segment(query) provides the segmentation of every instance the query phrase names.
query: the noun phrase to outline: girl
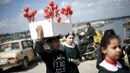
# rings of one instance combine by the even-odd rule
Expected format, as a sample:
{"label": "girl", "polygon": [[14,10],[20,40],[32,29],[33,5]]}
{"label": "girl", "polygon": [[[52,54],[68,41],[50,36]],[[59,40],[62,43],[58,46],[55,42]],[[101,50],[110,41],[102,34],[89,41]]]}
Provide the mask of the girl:
{"label": "girl", "polygon": [[[97,49],[97,54],[98,54],[97,58],[97,62],[96,65],[97,69],[101,69],[100,68],[99,64],[103,61],[102,52],[101,54],[101,49],[99,49],[101,48]],[[113,29],[109,29],[105,31],[104,34],[105,36],[109,35],[107,36],[112,35],[116,35],[116,34]],[[101,41],[100,40],[100,42],[101,42]]]}
{"label": "girl", "polygon": [[69,63],[69,67],[70,73],[79,73],[78,66],[80,62],[79,60],[80,58],[80,53],[77,45],[74,44],[73,40],[75,36],[74,33],[70,34],[69,34],[65,36],[66,38],[66,40],[63,44],[62,42],[62,47],[65,49],[60,49],[66,53]]}
{"label": "girl", "polygon": [[111,34],[109,33],[107,34],[105,33],[102,39],[100,44],[101,54],[103,56],[101,56],[103,60],[99,65],[100,66],[99,71],[99,73],[126,73],[130,73],[130,72],[128,72],[128,71],[125,67],[121,58],[121,52],[120,45],[120,41],[119,37],[115,34]]}

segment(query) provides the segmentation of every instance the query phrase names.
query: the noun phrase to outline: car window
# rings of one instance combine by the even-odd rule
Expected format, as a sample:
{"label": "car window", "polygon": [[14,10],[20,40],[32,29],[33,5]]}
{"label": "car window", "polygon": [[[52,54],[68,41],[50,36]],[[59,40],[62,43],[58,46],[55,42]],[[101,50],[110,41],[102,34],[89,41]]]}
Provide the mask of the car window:
{"label": "car window", "polygon": [[16,43],[12,43],[12,49],[16,49],[19,48],[19,43],[17,41]]}
{"label": "car window", "polygon": [[34,46],[33,45],[33,42],[29,40],[27,42],[30,47]]}
{"label": "car window", "polygon": [[14,50],[19,49],[19,45],[18,42],[14,42],[16,43],[8,43],[0,45],[0,52],[4,52]]}
{"label": "car window", "polygon": [[24,49],[29,48],[29,46],[27,42],[28,41],[22,41],[23,50]]}

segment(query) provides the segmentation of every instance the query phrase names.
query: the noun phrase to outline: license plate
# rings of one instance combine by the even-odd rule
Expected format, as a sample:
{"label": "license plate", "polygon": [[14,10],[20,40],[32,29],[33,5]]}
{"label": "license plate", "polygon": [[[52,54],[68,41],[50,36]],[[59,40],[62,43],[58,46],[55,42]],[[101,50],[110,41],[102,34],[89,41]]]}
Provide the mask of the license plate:
{"label": "license plate", "polygon": [[7,63],[7,59],[0,59],[0,65],[6,64]]}

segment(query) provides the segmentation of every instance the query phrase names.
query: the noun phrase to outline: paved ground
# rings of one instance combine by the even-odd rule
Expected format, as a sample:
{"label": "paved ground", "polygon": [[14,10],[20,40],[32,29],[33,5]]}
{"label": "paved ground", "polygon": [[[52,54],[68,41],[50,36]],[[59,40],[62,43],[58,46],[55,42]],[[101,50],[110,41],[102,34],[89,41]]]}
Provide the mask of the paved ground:
{"label": "paved ground", "polygon": [[81,63],[79,67],[80,73],[98,73],[98,70],[96,68],[96,60],[92,60],[90,61],[86,61],[82,63]]}
{"label": "paved ground", "polygon": [[[37,63],[33,62],[29,64],[29,68],[26,70],[22,70],[18,67],[5,70],[3,73],[46,73],[45,70],[46,70],[45,65],[44,63]],[[92,60],[90,61],[86,61],[82,62],[79,66],[80,73],[98,73],[98,70],[96,68],[96,60]]]}

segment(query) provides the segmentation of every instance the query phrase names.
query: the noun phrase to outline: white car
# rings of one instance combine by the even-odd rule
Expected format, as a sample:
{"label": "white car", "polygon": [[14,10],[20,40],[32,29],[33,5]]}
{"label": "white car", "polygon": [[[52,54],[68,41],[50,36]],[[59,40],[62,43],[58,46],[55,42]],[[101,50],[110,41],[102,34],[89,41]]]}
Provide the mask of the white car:
{"label": "white car", "polygon": [[21,65],[22,68],[25,69],[28,67],[28,62],[35,60],[35,57],[33,48],[33,44],[32,40],[29,40],[24,39],[20,40],[17,40],[4,43],[0,44],[0,69],[2,72],[3,68],[8,67],[12,67]]}

